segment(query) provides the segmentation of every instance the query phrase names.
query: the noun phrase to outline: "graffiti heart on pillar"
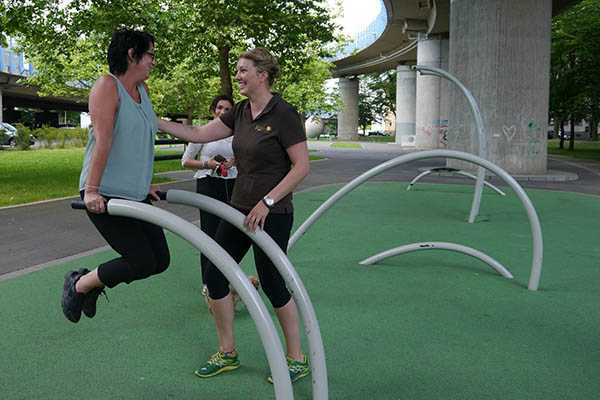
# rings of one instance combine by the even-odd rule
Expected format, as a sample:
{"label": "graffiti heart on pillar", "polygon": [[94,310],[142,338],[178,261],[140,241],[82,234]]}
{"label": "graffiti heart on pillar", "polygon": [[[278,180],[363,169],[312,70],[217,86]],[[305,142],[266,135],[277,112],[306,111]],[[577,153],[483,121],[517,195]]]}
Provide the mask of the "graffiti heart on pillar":
{"label": "graffiti heart on pillar", "polygon": [[508,142],[511,142],[517,132],[515,124],[509,127],[505,125],[502,128],[504,134]]}

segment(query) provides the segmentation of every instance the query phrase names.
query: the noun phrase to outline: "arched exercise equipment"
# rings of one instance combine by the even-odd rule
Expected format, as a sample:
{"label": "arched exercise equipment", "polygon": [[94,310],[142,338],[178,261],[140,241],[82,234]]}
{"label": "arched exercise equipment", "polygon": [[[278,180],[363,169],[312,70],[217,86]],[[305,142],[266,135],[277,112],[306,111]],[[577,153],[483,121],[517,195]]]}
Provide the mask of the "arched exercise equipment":
{"label": "arched exercise equipment", "polygon": [[[107,202],[107,212],[111,215],[128,217],[137,219],[161,226],[186,240],[204,254],[226,277],[244,302],[256,326],[263,345],[274,382],[274,390],[277,399],[293,400],[293,392],[284,351],[277,332],[266,306],[237,264],[215,241],[191,223],[171,213],[154,206],[138,202],[116,199],[112,199]],[[71,206],[76,209],[86,209],[82,201],[72,202]]]}
{"label": "arched exercise equipment", "polygon": [[[160,198],[174,204],[183,204],[202,209],[230,223],[248,235],[267,255],[281,274],[297,305],[304,327],[308,342],[311,365],[313,392],[313,399],[328,400],[328,385],[324,349],[316,315],[306,290],[300,278],[288,258],[270,236],[261,230],[250,232],[243,227],[244,215],[229,205],[204,195],[180,190],[170,190],[166,192],[158,192]],[[176,225],[165,226],[160,220],[151,220],[143,219],[167,229],[189,241],[204,254],[203,250],[186,236],[182,236],[177,230]],[[144,219],[133,210],[125,210],[126,216]],[[192,231],[202,232],[203,237],[208,237],[198,228],[189,222],[181,220],[192,227]],[[114,208],[111,204],[114,200],[110,200],[107,209],[110,214],[118,215],[113,212]],[[72,203],[75,208],[85,208],[82,201]],[[166,211],[146,205],[176,218],[180,218]],[[217,263],[206,252],[207,257],[218,267]],[[211,239],[210,241],[222,251],[225,251]],[[141,203],[133,202],[128,206],[134,206]],[[287,363],[285,372],[289,379]],[[234,288],[238,290],[234,283],[230,281]],[[251,287],[245,278],[244,283]],[[242,275],[236,263],[236,269]],[[251,293],[257,295],[254,289]],[[247,302],[242,295],[242,301]],[[121,203],[125,200],[117,200]],[[230,279],[222,270],[225,276]],[[280,398],[276,391],[277,398]]]}
{"label": "arched exercise equipment", "polygon": [[[429,66],[419,65],[415,65],[411,67],[422,75],[434,75],[448,80],[458,87],[458,88],[464,95],[470,107],[471,113],[474,119],[477,132],[478,154],[481,159],[488,159],[487,148],[487,139],[485,133],[483,122],[483,118],[479,109],[477,102],[472,94],[460,80],[448,72],[442,69]],[[472,205],[468,220],[469,223],[474,223],[476,218],[479,213],[485,175],[485,168],[479,168],[477,173],[475,189]]]}
{"label": "arched exercise equipment", "polygon": [[[408,192],[415,185],[417,181],[426,176],[433,173],[441,173],[445,172],[465,176],[472,179],[477,180],[476,176],[470,173],[455,168],[447,167],[434,167],[422,172],[415,177],[409,184],[406,189]],[[504,192],[492,184],[484,180],[483,184],[493,190],[498,194],[502,196],[506,195]]]}
{"label": "arched exercise equipment", "polygon": [[401,246],[379,253],[360,262],[361,265],[369,266],[382,261],[385,259],[398,255],[417,251],[430,250],[446,250],[453,251],[468,255],[474,258],[481,260],[487,264],[502,276],[508,279],[513,279],[513,275],[500,263],[482,252],[472,248],[455,243],[443,242],[420,242]]}
{"label": "arched exercise equipment", "polygon": [[529,220],[532,237],[532,243],[533,253],[528,284],[528,289],[535,292],[538,288],[541,275],[543,251],[543,243],[541,227],[537,213],[531,201],[523,189],[514,178],[501,168],[494,164],[477,156],[463,152],[448,150],[429,150],[402,155],[381,164],[360,175],[344,186],[318,207],[292,235],[289,241],[288,249],[292,248],[302,235],[334,204],[357,187],[372,177],[380,174],[389,169],[405,163],[417,160],[443,157],[461,160],[473,163],[494,173],[511,187],[525,208]]}

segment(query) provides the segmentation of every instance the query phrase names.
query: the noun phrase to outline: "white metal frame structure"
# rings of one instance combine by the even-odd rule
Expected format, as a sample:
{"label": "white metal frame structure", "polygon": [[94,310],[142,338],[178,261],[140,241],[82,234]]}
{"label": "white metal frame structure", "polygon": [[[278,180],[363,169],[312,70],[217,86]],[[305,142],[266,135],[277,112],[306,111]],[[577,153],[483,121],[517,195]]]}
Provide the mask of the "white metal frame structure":
{"label": "white metal frame structure", "polygon": [[[408,185],[406,190],[410,191],[414,184],[423,177],[433,173],[437,173],[446,172],[461,175],[472,179],[477,180],[476,176],[470,173],[455,168],[445,167],[434,167],[422,172],[415,177]],[[498,194],[502,196],[506,196],[503,191],[492,184],[484,180],[483,184],[493,190]]]}
{"label": "white metal frame structure", "polygon": [[486,263],[502,276],[508,279],[513,279],[513,275],[499,262],[482,252],[472,248],[458,244],[446,242],[421,242],[419,243],[414,243],[401,246],[379,253],[360,262],[360,264],[365,266],[372,265],[391,257],[402,254],[418,251],[439,249],[459,252],[470,256],[480,260]]}
{"label": "white metal frame structure", "polygon": [[532,243],[533,253],[528,284],[528,289],[534,291],[538,289],[541,275],[543,252],[543,243],[541,227],[537,213],[526,193],[516,180],[500,167],[482,158],[468,153],[449,150],[429,150],[402,155],[379,165],[358,176],[335,193],[307,218],[305,222],[295,231],[289,241],[288,249],[290,249],[307,230],[317,220],[334,204],[344,196],[369,179],[389,169],[411,161],[441,157],[461,160],[473,163],[494,173],[508,184],[516,194],[525,208],[529,220],[532,237]]}
{"label": "white metal frame structure", "polygon": [[284,351],[269,312],[255,289],[230,255],[211,238],[200,229],[191,223],[169,212],[153,206],[138,202],[116,199],[110,199],[107,204],[107,212],[111,215],[129,217],[148,222],[162,227],[180,236],[206,255],[225,276],[247,306],[249,313],[254,321],[264,347],[274,383],[274,388],[277,399],[293,400],[293,392]]}
{"label": "white metal frame structure", "polygon": [[282,276],[297,305],[303,324],[309,347],[311,365],[313,392],[313,398],[319,400],[328,400],[328,385],[327,374],[323,343],[315,311],[307,292],[299,276],[287,256],[267,233],[259,229],[254,232],[248,231],[243,224],[245,217],[241,212],[226,204],[207,196],[183,190],[167,190],[166,199],[169,203],[186,205],[195,207],[212,214],[228,222],[242,231],[260,247],[270,259]]}
{"label": "white metal frame structure", "polygon": [[[479,157],[483,159],[488,159],[487,148],[487,141],[483,123],[483,119],[476,100],[469,90],[453,75],[442,69],[429,66],[417,65],[411,67],[422,75],[432,75],[444,78],[455,84],[459,88],[466,98],[473,116],[478,133],[477,138],[479,150]],[[469,223],[474,223],[476,218],[479,213],[485,175],[485,168],[479,168],[476,180],[475,190],[471,209],[468,220]]]}

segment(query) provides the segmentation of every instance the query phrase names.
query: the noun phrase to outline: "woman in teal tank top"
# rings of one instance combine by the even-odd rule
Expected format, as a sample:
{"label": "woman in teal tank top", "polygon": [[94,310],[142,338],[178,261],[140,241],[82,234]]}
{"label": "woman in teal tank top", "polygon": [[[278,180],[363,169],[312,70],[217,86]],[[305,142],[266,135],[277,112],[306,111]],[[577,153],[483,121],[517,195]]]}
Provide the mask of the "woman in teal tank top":
{"label": "woman in teal tank top", "polygon": [[122,29],[113,33],[107,56],[110,73],[99,78],[92,89],[89,98],[89,109],[92,122],[79,185],[81,196],[87,208],[87,215],[105,239],[120,256],[102,264],[90,272],[87,268],[71,271],[65,276],[62,299],[62,308],[66,318],[73,322],[78,322],[82,312],[90,318],[95,315],[97,298],[107,287],[111,288],[122,282],[128,283],[163,272],[169,266],[170,256],[163,229],[157,226],[130,218],[111,216],[105,213],[107,199],[120,198],[150,203],[151,198],[158,200],[155,189],[151,186],[154,152],[154,141],[157,128],[157,119],[150,102],[145,83],[154,65],[154,38],[149,34],[138,30]]}

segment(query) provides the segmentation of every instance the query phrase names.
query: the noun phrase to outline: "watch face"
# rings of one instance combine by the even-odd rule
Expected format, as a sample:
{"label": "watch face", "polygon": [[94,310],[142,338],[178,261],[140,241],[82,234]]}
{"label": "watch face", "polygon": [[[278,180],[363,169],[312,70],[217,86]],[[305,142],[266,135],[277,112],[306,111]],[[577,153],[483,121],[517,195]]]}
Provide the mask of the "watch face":
{"label": "watch face", "polygon": [[268,206],[271,207],[274,205],[274,199],[273,199],[269,197],[265,196],[264,199]]}

